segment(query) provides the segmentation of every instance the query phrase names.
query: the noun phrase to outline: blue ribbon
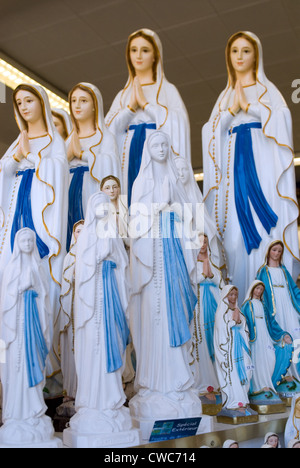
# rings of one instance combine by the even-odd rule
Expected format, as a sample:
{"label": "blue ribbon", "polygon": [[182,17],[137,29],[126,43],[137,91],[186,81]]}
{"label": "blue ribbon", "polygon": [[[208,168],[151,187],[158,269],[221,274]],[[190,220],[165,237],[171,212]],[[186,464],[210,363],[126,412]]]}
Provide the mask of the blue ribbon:
{"label": "blue ribbon", "polygon": [[244,359],[243,350],[250,356],[250,351],[247,346],[237,326],[233,326],[235,327],[232,327],[234,346],[234,360],[236,364],[239,377],[241,384],[241,385],[245,385],[248,381],[247,375],[244,363]]}
{"label": "blue ribbon", "polygon": [[252,144],[251,129],[258,129],[262,128],[261,123],[257,122],[252,123],[242,124],[232,129],[232,133],[236,133],[234,173],[234,186],[236,210],[245,245],[248,255],[251,253],[252,249],[258,248],[262,239],[256,228],[251,211],[249,200],[250,200],[255,211],[263,226],[269,235],[271,228],[276,226],[278,218],[268,203],[261,188],[256,169],[255,164]]}
{"label": "blue ribbon", "polygon": [[215,288],[217,287],[214,283],[210,282],[204,282],[200,284],[200,288],[203,288],[203,308],[204,328],[206,339],[206,341],[210,357],[213,363],[215,361],[214,342],[214,330],[215,316],[218,305],[212,292],[210,288]]}
{"label": "blue ribbon", "polygon": [[25,314],[24,323],[25,345],[25,350],[28,381],[29,387],[34,387],[43,381],[45,365],[48,352],[47,346],[43,335],[39,317],[39,314],[36,302],[36,298],[39,295],[33,290],[28,290],[24,292],[24,298]]}
{"label": "blue ribbon", "polygon": [[69,189],[69,199],[68,216],[67,237],[67,241],[66,246],[68,252],[69,250],[73,231],[73,227],[76,222],[84,218],[82,199],[82,195],[83,181],[84,172],[89,172],[89,166],[78,166],[70,169],[70,173],[73,174]]}
{"label": "blue ribbon", "polygon": [[130,334],[125,315],[122,306],[114,271],[116,264],[111,261],[103,261],[102,274],[103,281],[104,309],[104,323],[105,331],[106,353],[106,358],[107,372],[110,373],[114,372],[123,365],[122,353],[123,354],[129,341],[129,334]]}
{"label": "blue ribbon", "polygon": [[33,221],[32,215],[31,200],[31,191],[33,175],[36,171],[33,169],[28,169],[26,170],[17,172],[15,176],[23,176],[19,187],[17,201],[16,206],[11,232],[11,251],[13,251],[14,245],[15,236],[18,231],[22,228],[27,227],[34,231],[36,235],[36,243],[41,259],[49,254],[49,250],[48,246],[44,243],[38,235],[35,228]]}
{"label": "blue ribbon", "polygon": [[181,346],[191,338],[189,327],[197,301],[197,298],[193,291],[183,253],[180,241],[176,235],[175,221],[179,220],[178,216],[173,212],[160,214],[160,218],[162,235],[165,281],[169,337],[170,347],[177,347]]}
{"label": "blue ribbon", "polygon": [[128,208],[131,204],[131,197],[132,187],[135,180],[139,172],[141,164],[144,145],[146,137],[146,129],[156,129],[156,124],[148,124],[144,123],[142,124],[129,126],[129,130],[134,130],[134,133],[131,142],[130,150],[129,154],[128,177]]}

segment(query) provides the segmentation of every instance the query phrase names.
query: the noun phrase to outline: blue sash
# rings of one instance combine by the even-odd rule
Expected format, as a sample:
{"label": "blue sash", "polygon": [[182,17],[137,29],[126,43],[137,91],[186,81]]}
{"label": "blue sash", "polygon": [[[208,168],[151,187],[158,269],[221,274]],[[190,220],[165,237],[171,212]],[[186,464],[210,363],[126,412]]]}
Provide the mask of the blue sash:
{"label": "blue sash", "polygon": [[236,363],[238,374],[240,381],[241,385],[246,385],[248,381],[247,375],[244,362],[244,356],[243,351],[245,351],[250,357],[250,351],[247,346],[237,326],[232,327],[232,328],[234,344],[234,362]]}
{"label": "blue sash", "polygon": [[180,241],[176,235],[175,220],[175,212],[160,214],[160,218],[162,234],[165,280],[166,296],[169,336],[169,342],[171,347],[177,347],[181,346],[191,338],[189,327],[197,301],[197,298],[193,291],[185,261]]}
{"label": "blue sash", "polygon": [[35,291],[31,290],[24,291],[24,298],[25,314],[24,323],[25,345],[25,350],[28,381],[29,387],[34,387],[44,380],[44,374],[45,364],[48,353],[47,346],[42,331],[40,322],[38,309],[36,303],[36,298],[38,295]]}
{"label": "blue sash", "polygon": [[79,166],[70,169],[70,173],[73,174],[69,189],[69,199],[68,218],[67,237],[67,241],[66,245],[67,251],[69,251],[71,239],[72,237],[73,227],[76,222],[84,218],[82,202],[82,195],[83,179],[84,173],[89,171],[89,166]]}
{"label": "blue sash", "polygon": [[214,340],[214,327],[216,310],[218,305],[213,294],[212,295],[211,287],[215,288],[217,287],[214,283],[210,282],[204,282],[200,284],[200,288],[203,288],[203,308],[204,328],[206,339],[206,341],[210,357],[213,363],[215,360],[214,343],[213,338]]}
{"label": "blue sash", "polygon": [[254,123],[242,124],[237,127],[233,128],[232,133],[236,133],[234,172],[234,189],[236,209],[239,222],[245,245],[248,255],[251,253],[252,249],[258,248],[262,239],[256,228],[251,211],[249,200],[250,200],[255,211],[263,226],[269,235],[271,228],[276,226],[278,218],[268,203],[261,188],[256,169],[255,164],[252,144],[251,129],[259,129],[262,127],[260,122],[252,122]]}
{"label": "blue sash", "polygon": [[129,130],[134,130],[134,133],[131,142],[130,150],[129,154],[128,175],[128,208],[131,204],[131,197],[132,187],[135,180],[139,172],[141,164],[144,145],[146,137],[146,129],[156,129],[156,124],[148,124],[144,123],[142,124],[129,126]]}
{"label": "blue sash", "polygon": [[25,170],[16,172],[16,176],[23,176],[19,187],[17,201],[16,206],[11,232],[11,251],[13,251],[14,245],[15,236],[18,231],[22,228],[27,227],[34,231],[36,235],[36,242],[41,259],[49,254],[49,250],[48,246],[44,243],[38,235],[35,228],[33,221],[32,215],[31,200],[31,191],[33,175],[36,171],[33,169],[29,169]]}
{"label": "blue sash", "polygon": [[103,261],[102,275],[103,281],[103,286],[104,302],[103,300],[104,312],[103,314],[104,318],[105,339],[106,349],[106,360],[107,372],[110,373],[114,372],[120,368],[123,364],[122,354],[123,354],[129,341],[129,330],[121,302],[115,275],[113,270],[116,268],[116,264],[111,261]]}

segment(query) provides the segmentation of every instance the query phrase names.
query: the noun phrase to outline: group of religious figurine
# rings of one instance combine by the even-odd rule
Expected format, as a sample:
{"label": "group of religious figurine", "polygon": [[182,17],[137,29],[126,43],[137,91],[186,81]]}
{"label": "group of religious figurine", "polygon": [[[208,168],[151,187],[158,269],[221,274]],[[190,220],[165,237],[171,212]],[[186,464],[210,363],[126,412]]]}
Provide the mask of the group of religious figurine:
{"label": "group of religious figurine", "polygon": [[[46,92],[41,86],[22,84],[13,91],[13,103],[20,134],[0,161],[0,305],[1,319],[0,336],[5,352],[1,369],[3,425],[0,430],[0,445],[44,443],[54,440],[52,423],[46,414],[45,395],[54,396],[64,391],[68,398],[75,400],[75,413],[70,422],[71,439],[75,435],[130,433],[139,421],[198,417],[203,414],[217,414],[227,420],[252,421],[262,407],[281,412],[283,400],[292,399],[296,409],[300,396],[300,361],[297,354],[300,337],[300,292],[296,284],[300,264],[297,227],[298,209],[293,161],[292,125],[290,112],[280,92],[265,76],[261,43],[252,32],[238,32],[229,39],[226,49],[228,81],[202,131],[204,179],[203,196],[195,180],[191,164],[190,131],[188,114],[176,87],[167,81],[163,71],[162,46],[156,32],[144,28],[129,36],[126,53],[129,76],[126,85],[117,95],[105,119],[101,94],[97,87],[85,82],[77,84],[69,93],[70,115],[60,109],[51,109]],[[299,439],[300,418],[299,409],[294,411],[288,440]],[[134,394],[126,405],[125,384],[134,380]]]}

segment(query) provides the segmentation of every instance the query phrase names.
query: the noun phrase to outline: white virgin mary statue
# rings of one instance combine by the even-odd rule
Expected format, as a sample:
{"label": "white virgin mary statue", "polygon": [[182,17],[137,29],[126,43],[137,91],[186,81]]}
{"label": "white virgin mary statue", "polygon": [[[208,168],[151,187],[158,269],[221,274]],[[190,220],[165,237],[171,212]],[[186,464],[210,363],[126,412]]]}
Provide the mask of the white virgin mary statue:
{"label": "white virgin mary statue", "polygon": [[[129,337],[129,328],[127,322],[129,285],[128,280],[128,257],[122,239],[117,235],[115,223],[110,226],[109,212],[110,198],[102,192],[98,192],[89,198],[84,226],[77,241],[75,276],[75,363],[78,383],[75,404],[76,414],[70,419],[70,431],[67,430],[65,439],[68,445],[78,447],[80,436],[86,437],[86,447],[91,443],[90,438],[95,436],[98,441],[105,434],[106,439],[133,430],[129,409],[124,406],[126,399],[122,383],[122,375],[125,363],[125,353]],[[70,432],[72,436],[72,442],[67,438]]]}
{"label": "white virgin mary statue", "polygon": [[130,407],[133,415],[138,418],[171,418],[190,417],[201,414],[201,404],[193,387],[194,381],[189,363],[188,353],[191,339],[190,326],[197,298],[195,294],[196,286],[196,251],[189,249],[188,229],[190,222],[186,208],[187,199],[185,191],[172,160],[169,136],[159,130],[148,137],[140,171],[133,187],[130,224],[131,246],[131,271],[132,293],[130,308],[130,324],[137,361],[135,385],[138,394],[130,400]]}
{"label": "white virgin mary statue", "polygon": [[131,203],[132,187],[140,168],[145,140],[153,132],[160,129],[169,135],[171,143],[173,155],[179,155],[191,161],[190,135],[190,127],[188,114],[182,99],[176,87],[166,79],[163,68],[163,55],[161,41],[156,33],[148,29],[140,29],[129,36],[126,49],[126,57],[129,76],[125,87],[117,94],[105,119],[107,125],[117,139],[122,169],[122,193],[128,194],[128,207]]}
{"label": "white virgin mary statue", "polygon": [[237,304],[238,298],[238,291],[235,285],[225,285],[221,292],[220,300],[215,317],[214,340],[215,359],[217,374],[222,394],[222,401],[223,407],[222,414],[232,417],[250,415],[248,394],[252,375],[252,366],[249,339],[249,334],[246,319],[239,309]]}
{"label": "white virgin mary statue", "polygon": [[47,407],[44,401],[43,390],[45,383],[45,372],[46,360],[51,344],[51,325],[52,315],[50,306],[48,281],[44,271],[36,244],[36,233],[28,228],[23,228],[17,232],[12,256],[4,271],[1,293],[1,339],[5,343],[6,355],[5,361],[1,366],[1,380],[3,392],[2,415],[3,425],[0,430],[0,446],[48,446],[59,446],[57,439],[54,439],[54,431],[50,417],[45,415]]}
{"label": "white virgin mary statue", "polygon": [[60,366],[57,350],[58,340],[55,330],[55,325],[59,311],[60,285],[63,261],[65,255],[66,223],[68,196],[68,169],[66,152],[64,142],[54,126],[49,100],[47,94],[43,88],[37,85],[22,84],[15,89],[13,95],[13,103],[16,120],[20,130],[20,134],[7,151],[0,162],[0,214],[1,218],[0,227],[0,285],[3,275],[3,270],[11,257],[16,233],[23,227],[27,227],[35,231],[38,251],[48,277],[50,302],[52,313],[53,346],[51,348],[47,365],[47,376],[52,377],[46,384],[50,394],[54,396],[61,393],[61,384],[59,376]]}
{"label": "white virgin mary statue", "polygon": [[209,120],[204,126],[203,130],[204,200],[209,212],[214,213],[217,228],[224,248],[229,277],[229,281],[238,287],[241,298],[245,297],[248,286],[254,279],[267,245],[274,239],[283,239],[285,247],[285,263],[295,281],[299,272],[299,251],[297,225],[297,220],[299,213],[296,194],[291,114],[283,97],[275,85],[268,80],[264,71],[262,48],[261,42],[256,35],[250,32],[238,32],[229,39],[226,49],[226,61],[228,73],[228,83],[218,98]]}
{"label": "white virgin mary statue", "polygon": [[117,145],[115,137],[106,127],[104,119],[103,108],[103,100],[99,89],[92,84],[83,82],[76,84],[69,94],[69,102],[71,117],[73,124],[73,129],[66,142],[70,173],[69,192],[68,226],[67,241],[66,247],[69,251],[73,227],[77,221],[84,219],[88,200],[91,195],[99,191],[99,187],[103,178],[112,175],[120,179],[121,177],[121,169]]}

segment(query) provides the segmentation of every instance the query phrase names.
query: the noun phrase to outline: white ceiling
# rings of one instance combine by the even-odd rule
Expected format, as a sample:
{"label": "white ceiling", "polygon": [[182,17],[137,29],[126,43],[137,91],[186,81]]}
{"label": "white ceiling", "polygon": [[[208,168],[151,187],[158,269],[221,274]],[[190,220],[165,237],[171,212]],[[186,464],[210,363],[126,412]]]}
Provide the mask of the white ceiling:
{"label": "white ceiling", "polygon": [[[300,78],[300,0],[59,0],[0,0],[0,52],[19,64],[23,68],[58,90],[65,98],[69,90],[79,81],[88,81],[98,86],[103,96],[105,112],[107,112],[115,95],[124,85],[127,78],[127,70],[125,60],[125,47],[129,34],[142,27],[153,29],[159,34],[163,45],[164,66],[166,77],[178,87],[189,113],[192,135],[192,161],[195,169],[202,168],[201,143],[201,128],[208,118],[218,95],[225,86],[227,80],[224,51],[228,37],[240,30],[248,30],[257,34],[262,41],[266,74],[282,92],[291,110],[293,118],[295,151],[300,151],[300,104],[294,104],[291,99],[293,80]],[[6,104],[0,104],[0,149],[3,153],[17,133],[12,111],[11,91],[7,90]]]}

